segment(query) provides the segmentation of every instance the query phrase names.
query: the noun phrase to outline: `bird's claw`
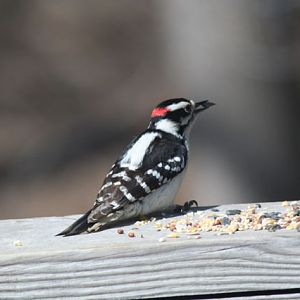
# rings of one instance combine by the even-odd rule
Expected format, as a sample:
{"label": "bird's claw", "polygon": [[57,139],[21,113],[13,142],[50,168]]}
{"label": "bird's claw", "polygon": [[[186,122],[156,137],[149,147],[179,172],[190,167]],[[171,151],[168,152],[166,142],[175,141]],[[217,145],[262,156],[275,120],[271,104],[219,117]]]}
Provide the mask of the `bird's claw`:
{"label": "bird's claw", "polygon": [[185,214],[183,213],[187,213],[193,206],[194,204],[197,208],[198,206],[198,204],[196,200],[191,200],[186,202],[185,201],[184,205],[180,206],[182,205],[176,205],[175,210],[175,212]]}

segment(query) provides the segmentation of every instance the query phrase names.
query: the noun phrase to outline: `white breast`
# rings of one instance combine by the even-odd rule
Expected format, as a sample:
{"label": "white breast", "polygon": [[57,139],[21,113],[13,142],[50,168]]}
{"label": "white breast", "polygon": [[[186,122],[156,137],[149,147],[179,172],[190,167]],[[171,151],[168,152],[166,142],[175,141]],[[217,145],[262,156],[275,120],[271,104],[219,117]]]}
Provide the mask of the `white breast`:
{"label": "white breast", "polygon": [[171,181],[167,183],[150,194],[143,199],[142,204],[142,214],[145,215],[158,211],[162,211],[172,206],[173,203],[176,195],[183,179],[184,175],[185,172],[182,172]]}

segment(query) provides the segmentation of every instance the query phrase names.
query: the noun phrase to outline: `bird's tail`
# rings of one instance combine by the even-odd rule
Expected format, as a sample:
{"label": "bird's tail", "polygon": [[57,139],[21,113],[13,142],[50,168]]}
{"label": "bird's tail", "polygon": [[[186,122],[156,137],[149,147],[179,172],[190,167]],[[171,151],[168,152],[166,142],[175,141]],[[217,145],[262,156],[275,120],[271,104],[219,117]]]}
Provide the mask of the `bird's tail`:
{"label": "bird's tail", "polygon": [[89,224],[87,220],[90,213],[92,209],[90,210],[82,216],[76,221],[63,231],[58,234],[57,235],[57,236],[61,235],[66,236],[76,235],[81,233],[87,230],[89,226],[91,226],[91,224]]}

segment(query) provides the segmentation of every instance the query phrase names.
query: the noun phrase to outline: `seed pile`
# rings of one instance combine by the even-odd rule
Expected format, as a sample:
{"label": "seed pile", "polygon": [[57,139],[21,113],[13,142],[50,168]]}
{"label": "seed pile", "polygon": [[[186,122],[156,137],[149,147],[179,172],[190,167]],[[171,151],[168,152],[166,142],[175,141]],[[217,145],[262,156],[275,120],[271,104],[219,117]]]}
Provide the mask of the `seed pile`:
{"label": "seed pile", "polygon": [[224,214],[217,211],[203,212],[199,211],[195,213],[191,212],[186,214],[183,218],[178,219],[174,219],[165,224],[159,221],[154,224],[157,230],[167,229],[174,233],[181,233],[194,234],[202,232],[200,231],[208,232],[212,231],[222,234],[232,234],[237,231],[254,230],[262,230],[275,231],[281,229],[293,230],[294,229],[300,231],[300,201],[295,201],[291,202],[285,201],[281,204],[286,208],[286,212],[267,212],[261,209],[259,204],[250,206],[244,210],[227,210]]}
{"label": "seed pile", "polygon": [[249,206],[244,210],[234,209],[221,212],[217,209],[213,209],[208,211],[204,211],[190,212],[179,218],[157,220],[153,218],[151,220],[139,221],[135,223],[136,227],[141,228],[143,225],[151,223],[156,231],[166,231],[165,237],[159,239],[160,242],[164,242],[169,238],[178,238],[183,235],[185,235],[189,238],[200,238],[200,232],[214,232],[220,235],[233,234],[238,231],[253,230],[263,230],[274,231],[283,229],[290,230],[296,230],[300,233],[300,201],[291,201],[293,202],[284,201],[282,204],[286,211],[280,212],[276,211],[270,212],[262,208],[260,204],[257,204]]}

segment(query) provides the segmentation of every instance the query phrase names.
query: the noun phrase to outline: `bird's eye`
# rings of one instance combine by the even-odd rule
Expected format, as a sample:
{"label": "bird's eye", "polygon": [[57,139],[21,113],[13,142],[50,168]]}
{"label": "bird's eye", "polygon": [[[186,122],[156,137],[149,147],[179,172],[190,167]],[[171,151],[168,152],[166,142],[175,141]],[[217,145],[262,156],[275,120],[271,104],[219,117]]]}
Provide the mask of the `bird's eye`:
{"label": "bird's eye", "polygon": [[190,113],[191,113],[192,109],[191,105],[189,105],[184,108],[185,112]]}

